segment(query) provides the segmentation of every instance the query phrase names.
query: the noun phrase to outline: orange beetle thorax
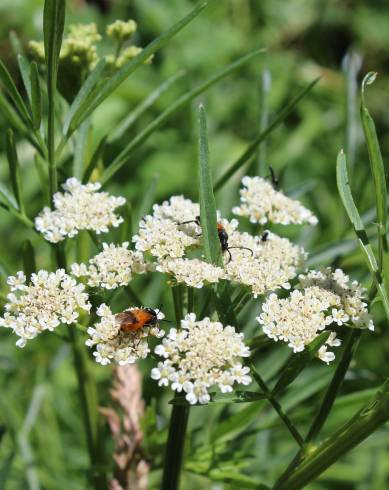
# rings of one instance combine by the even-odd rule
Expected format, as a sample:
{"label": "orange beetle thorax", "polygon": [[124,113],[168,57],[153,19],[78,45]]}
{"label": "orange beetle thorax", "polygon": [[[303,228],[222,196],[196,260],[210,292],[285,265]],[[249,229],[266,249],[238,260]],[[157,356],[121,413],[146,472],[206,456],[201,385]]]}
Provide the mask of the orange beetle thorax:
{"label": "orange beetle thorax", "polygon": [[120,330],[123,332],[136,331],[141,329],[146,326],[154,325],[157,321],[157,315],[154,310],[148,309],[139,308],[139,309],[128,310],[123,312],[116,315],[116,319],[119,324],[120,322]]}

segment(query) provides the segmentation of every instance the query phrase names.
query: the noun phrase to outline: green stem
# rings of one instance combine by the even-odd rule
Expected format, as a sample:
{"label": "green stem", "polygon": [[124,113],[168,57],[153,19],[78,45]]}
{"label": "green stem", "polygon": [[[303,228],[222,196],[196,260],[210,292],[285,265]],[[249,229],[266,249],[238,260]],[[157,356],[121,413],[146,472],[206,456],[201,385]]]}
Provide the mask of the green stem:
{"label": "green stem", "polygon": [[297,429],[287,415],[283,410],[280,404],[276,398],[272,394],[270,390],[265,382],[256,370],[254,364],[251,362],[249,362],[249,366],[254,379],[265,395],[267,399],[279,416],[284,423],[287,428],[300,447],[303,447],[304,442],[302,437]]}
{"label": "green stem", "polygon": [[298,490],[303,488],[339,459],[343,455],[360,443],[382,425],[389,420],[389,379],[387,379],[375,396],[367,405],[355,414],[353,418],[339,429],[331,436],[326,439],[321,445],[308,447],[306,451],[305,455],[297,469],[286,479],[280,480],[274,485],[273,490]]}
{"label": "green stem", "polygon": [[348,336],[341,360],[340,360],[330,384],[325,394],[323,401],[306,437],[304,442],[310,442],[316,438],[327,419],[337,395],[358,345],[362,332],[360,329],[354,329]]}
{"label": "green stem", "polygon": [[171,287],[172,292],[174,308],[174,311],[177,329],[178,328],[180,327],[180,323],[183,316],[182,296],[181,292],[182,293],[181,289],[179,285]]}
{"label": "green stem", "polygon": [[172,409],[167,443],[165,455],[163,475],[161,490],[178,490],[181,469],[183,460],[185,437],[189,414],[189,407],[185,406],[173,405]]}
{"label": "green stem", "polygon": [[190,313],[194,312],[194,288],[188,286],[187,289],[187,312]]}
{"label": "green stem", "polygon": [[[342,383],[359,342],[363,330],[355,329],[349,335],[340,361],[336,369],[333,377],[324,397],[318,413],[312,423],[304,442],[308,443],[312,441],[316,438],[328,417],[331,410],[337,394]],[[298,466],[304,455],[303,450],[300,450],[295,456],[285,471],[278,480],[278,484],[281,484],[289,478],[289,477]]]}

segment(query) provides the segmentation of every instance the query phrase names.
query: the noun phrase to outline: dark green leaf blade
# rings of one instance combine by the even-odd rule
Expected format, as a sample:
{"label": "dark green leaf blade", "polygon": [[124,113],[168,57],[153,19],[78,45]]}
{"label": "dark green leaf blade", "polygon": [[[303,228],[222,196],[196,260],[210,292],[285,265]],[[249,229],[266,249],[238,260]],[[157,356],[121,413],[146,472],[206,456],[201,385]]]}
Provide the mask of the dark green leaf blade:
{"label": "dark green leaf blade", "polygon": [[21,182],[19,161],[18,160],[14,138],[13,132],[10,128],[7,132],[6,143],[6,151],[9,168],[11,182],[14,195],[16,201],[18,205],[19,210],[24,214],[24,208],[22,196]]}
{"label": "dark green leaf blade", "polygon": [[309,93],[319,80],[320,79],[315,79],[289,102],[278,114],[272,123],[267,127],[265,131],[261,132],[258,136],[249,146],[246,150],[230,167],[220,178],[215,185],[215,192],[221,189],[228,180],[247,162],[255,155],[258,147],[284,120],[305,95]]}
{"label": "dark green leaf blade", "polygon": [[58,68],[59,57],[61,48],[65,19],[65,0],[45,0],[44,7],[43,25],[44,41],[45,58],[48,80],[48,84],[51,89],[55,89],[56,85]]}
{"label": "dark green leaf blade", "polygon": [[145,142],[152,133],[159,128],[168,120],[171,115],[186,105],[197,96],[202,93],[210,87],[247,63],[257,55],[264,52],[262,48],[248,54],[232,63],[187,93],[180,97],[139,133],[121,152],[112,162],[110,166],[105,171],[100,180],[102,184],[105,184],[119,169],[126,164],[130,155]]}
{"label": "dark green leaf blade", "polygon": [[303,351],[292,355],[282,370],[282,373],[271,393],[276,396],[295,380],[297,377],[303,370],[313,359],[320,348],[326,341],[330,335],[330,331],[323,332],[308,345],[307,345]]}
{"label": "dark green leaf blade", "polygon": [[30,72],[30,68],[29,64],[23,55],[19,54],[17,57],[19,68],[20,73],[28,96],[29,100],[31,100],[31,89]]}
{"label": "dark green leaf blade", "polygon": [[217,228],[217,218],[216,203],[213,191],[211,168],[209,162],[209,154],[206,119],[206,115],[204,107],[200,104],[199,111],[199,168],[199,192],[200,214],[203,244],[205,257],[207,261],[213,264],[219,264],[221,261],[221,251]]}
{"label": "dark green leaf blade", "polygon": [[127,78],[152,55],[163,46],[175,35],[196,17],[206,7],[207,3],[202,3],[196,7],[187,15],[175,24],[153,41],[134,58],[128,62],[100,87],[98,93],[92,93],[88,98],[83,105],[75,115],[69,128],[71,133],[79,125]]}

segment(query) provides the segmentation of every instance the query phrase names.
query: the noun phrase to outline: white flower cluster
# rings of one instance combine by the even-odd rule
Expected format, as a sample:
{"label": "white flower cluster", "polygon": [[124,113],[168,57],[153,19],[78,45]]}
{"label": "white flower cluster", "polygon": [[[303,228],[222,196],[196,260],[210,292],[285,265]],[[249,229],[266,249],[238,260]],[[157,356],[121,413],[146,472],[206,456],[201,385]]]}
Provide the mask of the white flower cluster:
{"label": "white flower cluster", "polygon": [[91,230],[99,234],[104,232],[108,232],[110,226],[117,227],[124,219],[115,214],[115,209],[125,203],[125,198],[112,196],[105,192],[97,192],[101,187],[101,183],[90,183],[83,185],[75,178],[69,178],[63,185],[64,193],[59,192],[55,193],[53,200],[55,209],[52,210],[47,207],[35,218],[35,228],[44,235],[45,239],[53,243],[61,241],[68,237],[75,237],[80,230]]}
{"label": "white flower cluster", "polygon": [[299,201],[291,199],[281,192],[274,189],[270,183],[261,177],[251,177],[245,176],[242,180],[243,187],[240,191],[241,199],[241,205],[233,208],[233,213],[240,216],[249,216],[250,222],[264,224],[271,222],[284,225],[293,224],[300,224],[307,223],[313,225],[317,225],[318,221],[311,211],[304,207]]}
{"label": "white flower cluster", "polygon": [[170,200],[164,202],[160,205],[153,205],[153,215],[148,215],[143,218],[139,225],[139,233],[133,237],[136,249],[143,252],[149,252],[155,257],[159,259],[170,258],[179,258],[184,256],[186,248],[199,244],[199,240],[198,236],[202,231],[195,223],[181,224],[181,223],[193,220],[200,214],[199,205],[181,196],[172,196]]}
{"label": "white flower cluster", "polygon": [[252,236],[247,233],[241,233],[236,230],[237,223],[235,219],[229,223],[223,219],[223,224],[229,235],[229,243],[231,247],[244,247],[250,249],[252,254],[249,250],[237,248],[231,250],[232,259],[230,262],[228,257],[224,257],[226,277],[233,282],[239,283],[250,287],[254,297],[279,288],[290,289],[289,281],[296,276],[298,269],[302,268],[306,255],[303,249],[288,240],[266,230],[265,241],[259,236]]}
{"label": "white flower cluster", "polygon": [[[348,277],[339,268],[334,272],[329,268],[318,271],[311,271],[305,275],[299,276],[299,283],[297,287],[287,298],[281,299],[272,293],[262,306],[262,313],[257,319],[262,326],[265,334],[276,341],[281,340],[287,342],[294,352],[300,352],[325,328],[334,323],[338,325],[349,324],[354,327],[374,329],[372,321],[368,313],[366,304],[362,299],[364,291],[356,281],[350,282]],[[340,340],[336,338],[336,333],[332,331],[325,345],[318,352],[319,358],[328,363],[335,359],[333,352],[327,352],[327,346],[335,347],[340,345]]]}
{"label": "white flower cluster", "polygon": [[14,333],[20,337],[16,344],[20,347],[24,347],[27,340],[33,339],[44,330],[53,330],[62,323],[70,324],[75,323],[79,315],[79,309],[89,311],[91,306],[88,300],[88,296],[84,291],[84,285],[79,284],[62,269],[55,272],[50,272],[42,270],[32,275],[30,283],[26,285],[26,277],[22,271],[18,272],[16,276],[10,276],[7,281],[12,292],[8,296],[8,302],[5,306],[6,312],[0,320],[0,326],[13,329]]}
{"label": "white flower cluster", "polygon": [[218,212],[218,220],[228,234],[228,244],[232,251],[224,252],[224,269],[212,265],[200,259],[184,257],[189,246],[193,248],[200,246],[201,228],[197,220],[200,211],[199,205],[181,196],[172,196],[169,201],[165,201],[162,205],[153,205],[153,216],[146,216],[141,220],[139,233],[133,237],[136,249],[142,252],[150,252],[157,260],[156,270],[170,274],[178,282],[182,282],[192,287],[201,288],[206,283],[214,283],[224,279],[250,287],[255,297],[267,291],[281,287],[290,288],[289,281],[296,276],[298,268],[302,267],[305,258],[305,254],[302,248],[293,244],[288,240],[268,232],[264,241],[261,236],[254,237],[246,233],[237,232],[238,220],[222,220]]}
{"label": "white flower cluster", "polygon": [[243,334],[237,333],[234,327],[228,326],[224,327],[221,323],[211,321],[208,317],[196,322],[196,315],[190,312],[181,323],[181,330],[171,329],[167,337],[155,348],[155,353],[164,358],[164,362],[159,362],[157,367],[152,369],[151,377],[156,380],[161,387],[170,385],[174,391],[186,393],[186,400],[191,404],[207,404],[210,400],[209,390],[217,385],[222,393],[232,392],[234,383],[248,385],[251,381],[248,367],[241,366],[240,358],[249,356],[250,352],[243,342]]}
{"label": "white flower cluster", "polygon": [[71,265],[72,274],[78,277],[84,276],[87,277],[87,284],[92,287],[101,287],[107,289],[114,289],[120,286],[126,286],[131,280],[133,274],[140,274],[145,273],[147,269],[147,265],[144,261],[142,253],[128,250],[129,242],[125,242],[119,245],[103,243],[103,251],[95,256],[89,262],[89,266],[83,263],[79,264],[75,263]]}
{"label": "white flower cluster", "polygon": [[[91,347],[95,346],[96,350],[93,354],[97,362],[103,365],[109,364],[113,361],[120,365],[133,364],[137,359],[145,359],[150,351],[148,344],[148,337],[153,336],[159,338],[164,335],[164,331],[159,329],[158,325],[146,326],[137,330],[131,331],[124,331],[121,327],[121,322],[117,315],[115,315],[107,305],[101,304],[97,310],[97,315],[102,319],[92,327],[89,327],[87,331],[90,337],[86,342],[87,346]],[[165,317],[160,311],[156,317],[160,320]],[[126,311],[138,310],[140,308],[130,308]]]}
{"label": "white flower cluster", "polygon": [[225,277],[225,271],[221,268],[199,259],[176,258],[178,259],[167,259],[159,263],[156,267],[157,271],[173,275],[176,282],[180,283],[184,283],[188,286],[196,288],[202,288],[205,283],[216,283],[221,279]]}

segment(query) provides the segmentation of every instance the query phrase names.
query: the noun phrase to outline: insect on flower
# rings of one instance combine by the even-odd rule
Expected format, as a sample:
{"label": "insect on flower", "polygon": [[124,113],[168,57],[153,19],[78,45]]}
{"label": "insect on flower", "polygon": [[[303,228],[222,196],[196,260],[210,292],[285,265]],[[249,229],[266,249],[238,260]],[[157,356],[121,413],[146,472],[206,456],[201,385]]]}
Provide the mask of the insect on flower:
{"label": "insect on flower", "polygon": [[[232,260],[232,256],[230,250],[233,249],[242,249],[250,251],[251,255],[255,253],[249,248],[241,246],[229,246],[228,242],[229,238],[227,231],[222,223],[218,222],[217,225],[217,229],[218,237],[220,242],[222,253],[228,252],[229,256],[228,264]],[[191,220],[179,223],[180,225],[192,223],[196,223],[199,226],[201,226],[200,220],[200,216],[196,216],[195,220]]]}
{"label": "insect on flower", "polygon": [[145,327],[156,325],[158,322],[158,312],[150,308],[134,308],[115,315],[116,320],[120,325],[120,330],[123,332],[132,332],[137,331]]}

